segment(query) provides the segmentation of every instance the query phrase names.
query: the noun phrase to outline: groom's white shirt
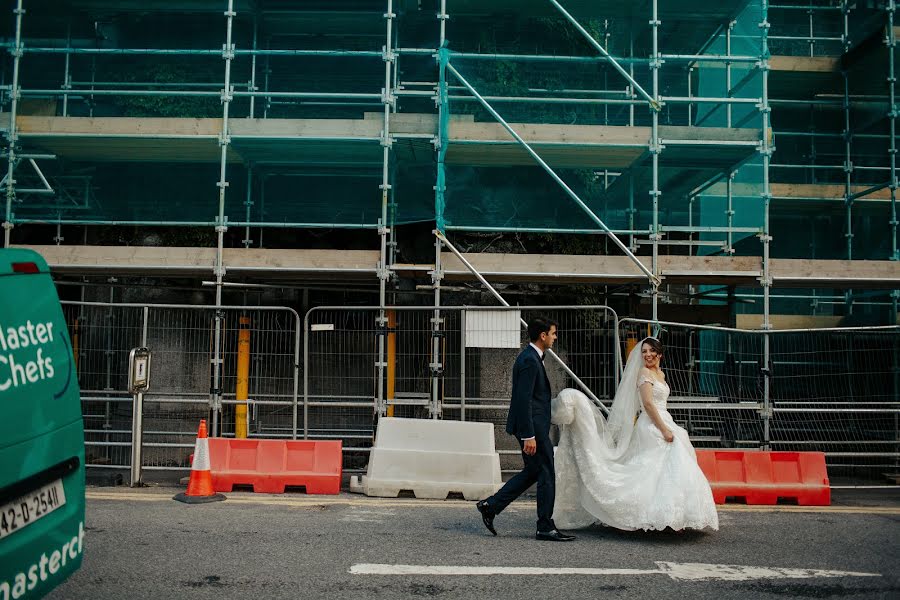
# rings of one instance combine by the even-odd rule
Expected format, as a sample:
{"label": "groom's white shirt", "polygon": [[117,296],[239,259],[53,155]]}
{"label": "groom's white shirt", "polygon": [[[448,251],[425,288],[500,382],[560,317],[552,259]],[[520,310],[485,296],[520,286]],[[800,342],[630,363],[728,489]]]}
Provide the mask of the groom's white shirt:
{"label": "groom's white shirt", "polygon": [[[538,354],[542,361],[543,359],[544,352],[537,346],[533,343],[529,343],[529,344]],[[528,438],[522,438],[522,441],[526,441],[530,440],[535,439],[535,436],[532,436]]]}

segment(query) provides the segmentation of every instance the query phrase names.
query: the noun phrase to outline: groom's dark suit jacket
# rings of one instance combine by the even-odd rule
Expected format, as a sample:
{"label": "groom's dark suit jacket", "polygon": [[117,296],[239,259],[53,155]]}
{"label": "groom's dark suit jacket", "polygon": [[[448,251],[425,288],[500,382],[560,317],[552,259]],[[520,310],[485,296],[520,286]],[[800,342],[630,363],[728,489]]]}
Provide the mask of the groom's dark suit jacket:
{"label": "groom's dark suit jacket", "polygon": [[514,363],[512,381],[512,395],[506,428],[506,432],[520,439],[549,436],[551,417],[551,387],[538,352],[530,344],[521,351]]}

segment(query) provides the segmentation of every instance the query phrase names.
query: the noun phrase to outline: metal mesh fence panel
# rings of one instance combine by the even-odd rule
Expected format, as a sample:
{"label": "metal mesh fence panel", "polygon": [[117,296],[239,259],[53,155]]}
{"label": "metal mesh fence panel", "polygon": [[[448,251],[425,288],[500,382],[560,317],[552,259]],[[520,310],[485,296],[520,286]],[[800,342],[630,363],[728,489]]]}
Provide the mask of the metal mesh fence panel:
{"label": "metal mesh fence panel", "polygon": [[377,310],[365,309],[316,309],[307,312],[305,321],[303,370],[304,392],[302,433],[307,439],[342,439],[345,452],[345,469],[364,469],[374,434],[375,417],[377,344]]}
{"label": "metal mesh fence panel", "polygon": [[[677,422],[686,428],[697,447],[770,448],[774,450],[823,451],[830,467],[875,467],[896,468],[900,455],[900,327],[872,327],[810,330],[756,331],[667,323],[662,323],[658,336],[666,347],[663,366],[672,390],[668,408]],[[647,336],[649,322],[624,318],[620,334],[625,343]]]}
{"label": "metal mesh fence panel", "polygon": [[[365,454],[373,441],[376,410],[383,401],[384,415],[411,418],[435,417],[494,423],[498,450],[519,460],[515,441],[504,433],[511,389],[511,366],[527,339],[519,320],[540,314],[559,322],[560,337],[555,350],[599,398],[610,398],[615,385],[615,314],[605,307],[552,307],[512,308],[441,307],[436,318],[433,307],[386,307],[382,321],[379,308],[322,307],[311,310],[306,317],[304,348],[304,402],[309,438],[343,438],[349,466],[364,467]],[[576,385],[561,367],[548,358],[546,365],[554,390]],[[379,344],[383,344],[384,363],[379,369]]]}
{"label": "metal mesh fence panel", "polygon": [[898,363],[900,347],[900,328],[861,328],[815,332],[782,333],[771,336],[772,394],[773,403],[772,448],[778,450],[817,450],[826,452],[830,466],[879,466],[895,468],[900,460],[900,387]]}
{"label": "metal mesh fence panel", "polygon": [[[143,397],[142,462],[144,469],[189,469],[189,456],[192,452],[200,418],[216,422],[216,434],[233,437],[235,431],[238,329],[239,318],[249,318],[250,348],[247,399],[240,402],[248,407],[248,436],[292,437],[298,388],[299,318],[293,310],[281,308],[210,307],[170,305],[133,305],[90,303],[63,303],[78,368],[86,430],[87,461],[90,466],[126,467],[130,465],[133,400],[127,389],[128,352],[134,347],[147,346],[152,352],[151,388]],[[213,375],[217,318],[219,326],[219,388],[223,402],[221,413],[211,415],[210,407],[216,385]]]}
{"label": "metal mesh fence panel", "polygon": [[85,430],[86,464],[97,467],[124,468],[131,464],[131,447],[133,400],[126,390],[128,355],[131,349],[141,345],[142,323],[142,310],[138,307],[120,307],[109,305],[87,303],[77,304],[63,302],[63,310],[71,340],[81,394]]}

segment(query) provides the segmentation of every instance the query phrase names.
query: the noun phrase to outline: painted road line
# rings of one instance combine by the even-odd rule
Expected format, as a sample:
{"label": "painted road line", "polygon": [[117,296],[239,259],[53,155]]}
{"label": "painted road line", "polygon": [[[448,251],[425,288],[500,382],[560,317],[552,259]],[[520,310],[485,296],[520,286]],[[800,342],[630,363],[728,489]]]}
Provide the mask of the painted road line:
{"label": "painted road line", "polygon": [[[395,499],[389,498],[313,496],[309,497],[290,495],[286,496],[254,495],[248,493],[228,494],[229,503],[279,505],[291,507],[360,506],[403,508],[407,507],[473,510],[473,503],[455,500],[424,500],[400,498]],[[773,506],[723,505],[717,507],[720,512],[779,513],[822,513],[900,516],[900,507],[889,507],[809,506],[777,505]],[[171,492],[161,493],[134,492],[128,491],[118,492],[90,490],[85,493],[88,500],[155,502],[167,502],[171,500]],[[513,504],[509,509],[516,510],[533,510],[536,503],[527,500]]]}
{"label": "painted road line", "polygon": [[624,576],[665,575],[676,581],[747,581],[761,579],[799,579],[853,577],[882,577],[877,573],[870,573],[808,569],[689,563],[656,562],[657,569],[551,567],[531,567],[418,565],[360,564],[351,566],[349,573],[356,575],[412,576],[416,575],[435,576],[486,576],[503,575],[526,576],[566,575],[591,576]]}

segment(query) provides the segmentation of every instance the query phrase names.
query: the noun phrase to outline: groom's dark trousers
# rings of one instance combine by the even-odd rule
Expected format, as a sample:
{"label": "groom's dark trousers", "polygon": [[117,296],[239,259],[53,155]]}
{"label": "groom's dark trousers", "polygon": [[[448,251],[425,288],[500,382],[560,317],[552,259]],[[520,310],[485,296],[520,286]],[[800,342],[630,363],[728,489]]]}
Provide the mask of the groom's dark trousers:
{"label": "groom's dark trousers", "polygon": [[537,531],[546,532],[556,528],[552,520],[555,495],[555,480],[553,447],[549,437],[551,389],[540,355],[533,346],[527,345],[514,362],[512,382],[512,394],[506,431],[517,438],[520,448],[524,448],[524,439],[535,437],[537,449],[533,457],[522,452],[525,468],[514,476],[495,494],[486,501],[495,514],[499,513],[534,484],[537,483]]}

